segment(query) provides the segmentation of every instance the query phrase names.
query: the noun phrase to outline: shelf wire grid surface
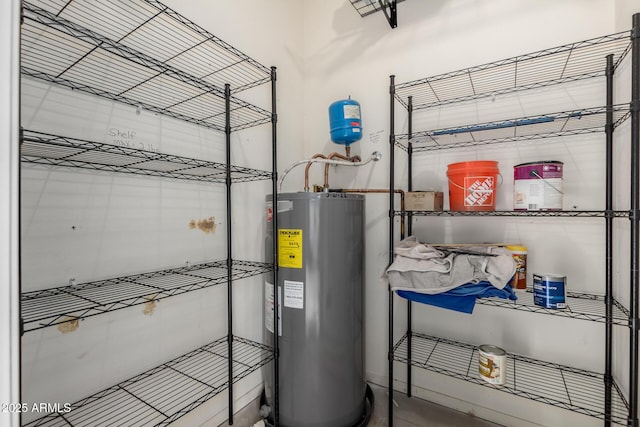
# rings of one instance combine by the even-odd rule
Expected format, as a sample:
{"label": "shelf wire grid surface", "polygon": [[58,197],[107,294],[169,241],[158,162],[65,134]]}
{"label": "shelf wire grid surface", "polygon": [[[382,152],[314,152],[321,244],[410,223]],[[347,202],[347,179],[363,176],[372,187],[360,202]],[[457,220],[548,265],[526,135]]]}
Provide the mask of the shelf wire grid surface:
{"label": "shelf wire grid surface", "polygon": [[[544,115],[519,118],[496,122],[489,122],[456,127],[422,131],[413,133],[410,139],[408,134],[400,134],[395,136],[395,144],[406,151],[409,143],[415,153],[447,149],[517,141],[535,140],[553,137],[605,132],[607,107],[597,107],[585,109],[555,113]],[[614,129],[630,117],[628,104],[612,106]]]}
{"label": "shelf wire grid surface", "polygon": [[[97,427],[126,426],[130,427],[161,426],[168,425],[228,388],[228,339],[224,337],[213,342],[86,398],[72,404],[69,413],[52,413],[25,425],[31,427],[59,427],[77,426]],[[273,360],[272,349],[265,345],[238,337],[233,337],[233,382],[238,381]]]}
{"label": "shelf wire grid surface", "polygon": [[[351,4],[356,10],[362,18],[376,12],[382,11],[382,8],[377,0],[350,0]],[[396,0],[397,4],[405,0]],[[387,0],[383,0],[384,2],[389,1]]]}
{"label": "shelf wire grid surface", "polygon": [[[529,289],[525,292],[516,292],[518,299],[514,301],[497,298],[479,298],[475,301],[480,304],[558,316],[607,323],[605,299],[603,295],[599,295],[579,292],[566,292],[566,309],[548,309],[534,304],[533,291]],[[612,324],[626,326],[630,326],[629,311],[620,302],[613,300]]]}
{"label": "shelf wire grid surface", "polygon": [[512,394],[529,399],[601,419],[607,419],[622,425],[626,425],[628,409],[628,405],[618,388],[614,386],[611,415],[607,416],[604,412],[604,378],[602,374],[538,360],[514,354],[507,354],[507,379],[505,385],[493,385],[478,377],[478,351],[476,346],[417,333],[413,333],[411,337],[412,347],[412,358],[408,354],[407,335],[401,338],[393,348],[393,360],[408,363],[414,366]]}
{"label": "shelf wire grid surface", "polygon": [[628,218],[632,215],[630,211],[615,211],[593,210],[589,211],[569,210],[529,211],[520,210],[506,211],[501,210],[489,211],[444,211],[394,211],[394,216],[439,216],[443,217],[456,216],[484,216],[507,217],[564,217],[603,218],[609,217],[616,218]]}
{"label": "shelf wire grid surface", "polygon": [[[580,292],[566,292],[566,309],[548,309],[535,304],[532,289],[527,289],[526,292],[517,292],[516,294],[518,299],[514,301],[495,297],[489,298],[477,298],[476,301],[479,304],[523,311],[592,321],[604,323],[607,323],[605,299],[603,295]],[[630,327],[631,326],[629,310],[621,303],[614,298],[611,322],[612,324]]]}
{"label": "shelf wire grid surface", "polygon": [[404,107],[408,109],[408,97],[412,96],[412,109],[416,110],[530,89],[605,75],[605,57],[612,53],[614,64],[617,67],[630,50],[630,31],[625,31],[539,51],[477,66],[395,85],[395,97]]}
{"label": "shelf wire grid surface", "polygon": [[[23,130],[20,148],[22,162],[53,166],[59,166],[160,177],[206,182],[226,183],[226,164],[113,145],[42,133],[28,130]],[[232,182],[244,182],[271,179],[273,173],[237,166],[230,166]]]}
{"label": "shelf wire grid surface", "polygon": [[[43,80],[221,131],[225,131],[225,103],[224,84],[230,84],[232,94],[271,81],[271,70],[262,65],[157,1],[151,0],[118,1],[78,0],[23,1],[23,21],[21,37],[21,71],[23,75]],[[231,130],[237,130],[271,122],[271,112],[231,96]]]}
{"label": "shelf wire grid surface", "polygon": [[[143,304],[225,283],[228,278],[226,260],[217,261],[114,278],[34,291],[23,292],[21,300],[22,316],[25,332],[86,318],[125,308]],[[248,261],[234,260],[232,264],[232,281],[272,271],[274,267],[270,264]]]}

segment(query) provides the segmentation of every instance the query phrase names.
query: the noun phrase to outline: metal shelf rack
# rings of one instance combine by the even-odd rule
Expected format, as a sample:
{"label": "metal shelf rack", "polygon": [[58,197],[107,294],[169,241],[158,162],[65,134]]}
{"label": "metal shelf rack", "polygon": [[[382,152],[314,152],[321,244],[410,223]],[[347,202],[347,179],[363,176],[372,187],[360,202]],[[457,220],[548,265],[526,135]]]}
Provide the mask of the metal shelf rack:
{"label": "metal shelf rack", "polygon": [[417,110],[484,98],[489,98],[504,94],[586,79],[606,75],[602,60],[611,53],[614,66],[616,68],[631,49],[631,40],[627,31],[560,46],[460,70],[395,85],[394,97],[404,108],[409,109],[409,96],[412,100],[411,109]]}
{"label": "metal shelf rack", "polygon": [[[83,318],[224,283],[227,290],[227,337],[214,342],[216,358],[203,358],[202,370],[226,372],[200,396],[190,397],[188,391],[173,388],[170,378],[156,389],[167,396],[168,409],[148,414],[153,424],[167,424],[223,390],[228,389],[229,424],[233,423],[233,382],[273,359],[275,372],[274,421],[278,426],[278,402],[277,327],[273,349],[234,337],[232,280],[270,272],[277,283],[277,247],[274,243],[274,257],[266,263],[232,260],[231,183],[271,179],[273,195],[277,195],[276,68],[265,66],[178,13],[156,0],[137,0],[114,2],[95,0],[24,0],[22,4],[21,47],[21,77],[60,86],[131,106],[135,111],[144,110],[224,133],[227,157],[220,163],[23,130],[21,141],[21,161],[32,164],[66,167],[222,184],[226,186],[227,231],[226,260],[26,293],[23,298],[25,331]],[[231,163],[231,133],[265,124],[271,124],[271,171],[264,171],[236,166]],[[173,372],[178,359],[73,405],[73,416],[46,417],[53,425],[93,423],[92,418],[75,419],[94,412],[94,402],[105,402],[105,415],[116,405],[124,410],[127,402],[110,399],[131,391],[131,384],[145,384],[145,378],[162,381],[162,376]],[[269,110],[241,99],[250,89],[270,84],[271,105]],[[258,362],[243,360],[243,344],[272,354]],[[113,418],[109,425],[139,422],[135,409],[124,418]],[[146,403],[156,405],[143,386],[137,395]],[[273,212],[272,227],[277,231],[277,212]],[[192,354],[212,352],[206,345]]]}
{"label": "metal shelf rack", "polygon": [[[166,426],[175,421],[213,397],[229,388],[229,376],[227,372],[227,339],[224,337],[163,364],[72,404],[68,413],[58,412],[49,414],[25,425],[29,427],[47,427],[76,425],[135,426],[139,427],[152,426]],[[272,349],[266,346],[249,340],[236,337],[233,342],[234,366],[232,377],[233,384],[273,360]]]}
{"label": "metal shelf rack", "polygon": [[393,211],[394,216],[405,216],[410,213],[413,216],[441,216],[445,217],[454,216],[473,216],[517,217],[573,217],[606,218],[617,217],[615,218],[628,217],[631,215],[629,211],[601,211],[597,210],[589,211],[581,211],[577,210],[573,211],[502,211],[499,210],[495,211],[414,211],[408,212],[404,211]]}
{"label": "metal shelf rack", "polygon": [[567,292],[566,298],[567,308],[554,310],[544,308],[534,304],[532,290],[528,288],[527,292],[517,292],[518,300],[514,301],[497,298],[483,298],[477,299],[477,303],[484,305],[499,307],[549,315],[606,323],[610,321],[613,324],[625,326],[630,326],[630,322],[629,318],[630,312],[618,301],[613,299],[612,315],[608,319],[605,297],[604,295],[600,295],[581,292]]}
{"label": "metal shelf rack", "polygon": [[360,15],[362,17],[381,11],[383,12],[391,28],[397,28],[397,4],[405,0],[350,0],[351,4]]}
{"label": "metal shelf rack", "polygon": [[[509,382],[504,386],[491,386],[470,373],[469,366],[477,366],[477,353],[474,346],[416,333],[412,329],[412,302],[407,302],[407,332],[399,342],[394,342],[394,292],[389,284],[389,396],[392,403],[394,360],[407,364],[407,391],[411,395],[412,367],[418,367],[601,419],[606,424],[639,425],[638,406],[639,338],[638,305],[640,282],[638,271],[640,247],[640,41],[640,14],[634,14],[632,30],[574,43],[414,81],[396,84],[394,75],[390,77],[390,155],[389,188],[395,190],[394,147],[406,151],[408,158],[407,189],[412,192],[413,155],[432,151],[591,133],[604,133],[606,141],[606,180],[605,209],[590,211],[568,211],[410,212],[396,211],[391,193],[389,199],[389,265],[393,262],[395,216],[409,217],[409,235],[413,217],[522,217],[603,218],[605,226],[606,256],[603,296],[571,291],[568,295],[569,310],[550,310],[534,305],[531,292],[519,293],[516,303],[495,298],[477,300],[479,304],[576,319],[605,323],[605,360],[603,373],[594,373],[516,355],[509,356]],[[500,95],[601,77],[606,78],[606,106],[439,129],[414,131],[413,115],[415,111],[492,98]],[[622,211],[613,209],[613,131],[628,118],[631,123],[630,210]],[[620,218],[630,219],[630,301],[628,309],[614,299],[613,266],[613,221]],[[629,355],[628,396],[626,401],[613,377],[613,325],[630,328]],[[631,102],[627,105],[613,105],[613,76],[624,59],[631,56]],[[407,134],[395,134],[395,102],[407,110]],[[559,397],[549,398],[548,389],[557,385]],[[393,426],[393,406],[389,403],[389,425]]]}
{"label": "metal shelf rack", "polygon": [[[48,2],[23,2],[21,75],[68,87],[205,127],[225,132],[226,121],[224,85],[229,84],[233,94],[271,81],[271,70],[226,43],[157,1],[113,2],[107,9],[99,2],[55,1]],[[230,95],[231,127],[233,131],[271,122],[271,112]],[[105,78],[105,70],[109,70],[109,75]]]}
{"label": "metal shelf rack", "polygon": [[[362,18],[373,13],[381,11],[386,2],[382,6],[378,0],[350,0],[352,5]],[[405,0],[396,0],[396,3],[399,3]]]}
{"label": "metal shelf rack", "polygon": [[[23,328],[25,332],[83,319],[121,309],[156,301],[189,292],[227,283],[227,273],[226,260],[193,265],[83,283],[22,293],[22,306]],[[273,271],[273,266],[269,264],[237,260],[233,260],[232,281]]]}
{"label": "metal shelf rack", "polygon": [[629,118],[629,104],[610,107],[599,107],[528,117],[516,118],[504,121],[483,123],[451,128],[429,130],[405,134],[396,135],[396,145],[407,152],[410,144],[414,153],[508,142],[535,140],[560,136],[579,135],[604,132],[608,112],[613,113],[613,123],[614,129]]}
{"label": "metal shelf rack", "polygon": [[[27,130],[23,130],[20,147],[21,151],[21,162],[52,166],[57,166],[88,169],[98,171],[114,172],[224,184],[226,180],[226,164],[113,145]],[[232,182],[243,182],[272,179],[271,171],[265,171],[230,165]]]}
{"label": "metal shelf rack", "polygon": [[508,373],[506,385],[491,385],[478,376],[478,350],[476,346],[413,332],[411,339],[412,351],[408,351],[408,335],[403,336],[396,344],[393,350],[394,360],[400,362],[486,387],[590,416],[620,424],[626,424],[629,405],[616,385],[611,411],[604,409],[603,374],[538,360],[515,354],[508,354],[506,368]]}

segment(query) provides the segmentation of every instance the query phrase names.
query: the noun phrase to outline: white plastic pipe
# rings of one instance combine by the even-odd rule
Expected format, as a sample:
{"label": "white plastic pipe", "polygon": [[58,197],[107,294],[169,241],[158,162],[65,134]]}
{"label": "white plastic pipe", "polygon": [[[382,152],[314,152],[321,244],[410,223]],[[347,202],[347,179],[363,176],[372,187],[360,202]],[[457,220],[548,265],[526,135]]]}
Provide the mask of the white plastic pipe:
{"label": "white plastic pipe", "polygon": [[334,165],[349,166],[363,166],[373,161],[377,161],[381,159],[382,155],[379,151],[374,151],[370,157],[367,160],[359,162],[352,162],[341,160],[325,159],[319,158],[315,158],[303,160],[296,162],[288,167],[283,173],[279,181],[278,190],[280,192],[284,180],[288,173],[296,167],[301,165],[305,165],[309,163],[318,163]]}

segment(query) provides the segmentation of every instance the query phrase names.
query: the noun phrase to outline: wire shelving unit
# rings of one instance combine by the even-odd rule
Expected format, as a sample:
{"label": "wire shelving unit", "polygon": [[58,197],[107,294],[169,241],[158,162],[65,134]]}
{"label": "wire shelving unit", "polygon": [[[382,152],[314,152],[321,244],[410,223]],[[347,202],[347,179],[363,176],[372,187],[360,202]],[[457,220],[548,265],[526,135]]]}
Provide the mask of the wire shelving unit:
{"label": "wire shelving unit", "polygon": [[[631,96],[631,103],[615,105],[613,101],[613,76],[627,57],[633,63],[631,80],[637,82],[640,57],[640,42],[634,36],[640,27],[640,13],[634,16],[634,29],[535,52],[426,78],[399,83],[390,75],[390,157],[389,188],[395,190],[394,147],[404,151],[408,157],[407,188],[412,192],[413,154],[425,155],[435,151],[597,133],[604,134],[606,178],[605,210],[518,211],[433,211],[407,212],[395,210],[393,195],[389,199],[389,264],[393,262],[395,217],[409,218],[409,236],[413,217],[451,217],[594,218],[603,220],[606,245],[606,271],[602,294],[567,292],[568,310],[549,310],[534,304],[531,290],[519,293],[517,302],[496,298],[480,298],[477,304],[559,317],[597,322],[605,325],[605,362],[602,372],[591,372],[514,354],[508,355],[508,383],[503,386],[490,385],[477,376],[477,348],[473,345],[413,332],[411,320],[415,304],[407,303],[407,332],[398,340],[394,340],[394,293],[389,285],[389,395],[393,394],[394,361],[407,365],[407,388],[410,394],[413,366],[604,420],[605,424],[636,425],[638,421],[637,389],[638,385],[638,331],[637,316],[638,274],[632,274],[629,285],[631,292],[629,309],[614,298],[613,269],[613,220],[627,217],[631,223],[630,255],[632,272],[638,264],[639,201],[637,188],[639,131],[638,88]],[[495,100],[497,96],[524,91],[536,93],[537,89],[595,78],[606,78],[606,106],[458,126],[415,131],[413,114],[418,111],[459,105],[486,100]],[[626,121],[631,121],[631,196],[629,210],[614,210],[613,205],[613,132]],[[629,356],[631,366],[625,395],[614,378],[612,361],[614,325],[630,328]],[[398,102],[408,114],[407,133],[395,134],[395,106]],[[393,425],[393,406],[389,403],[389,426]]]}
{"label": "wire shelving unit", "polygon": [[[131,106],[136,111],[143,110],[220,132],[226,137],[226,158],[219,162],[192,158],[23,129],[21,136],[21,159],[24,167],[64,167],[225,185],[227,200],[227,259],[27,292],[21,295],[24,332],[62,324],[218,285],[227,285],[227,336],[73,404],[70,413],[58,412],[33,421],[29,425],[132,425],[167,425],[224,390],[228,391],[229,422],[233,423],[233,383],[276,359],[278,341],[271,347],[234,335],[232,281],[266,273],[276,277],[277,247],[272,260],[261,262],[232,259],[231,183],[271,180],[273,194],[277,194],[276,169],[276,69],[262,64],[157,0],[105,1],[95,0],[24,0],[22,4],[21,47],[21,74],[23,78],[55,85]],[[272,168],[266,171],[231,164],[231,133],[264,124],[271,124]],[[271,104],[268,110],[241,98],[262,99],[252,88],[270,85]],[[273,402],[275,424],[279,423],[277,392]],[[278,215],[274,211],[272,223],[275,230]]]}

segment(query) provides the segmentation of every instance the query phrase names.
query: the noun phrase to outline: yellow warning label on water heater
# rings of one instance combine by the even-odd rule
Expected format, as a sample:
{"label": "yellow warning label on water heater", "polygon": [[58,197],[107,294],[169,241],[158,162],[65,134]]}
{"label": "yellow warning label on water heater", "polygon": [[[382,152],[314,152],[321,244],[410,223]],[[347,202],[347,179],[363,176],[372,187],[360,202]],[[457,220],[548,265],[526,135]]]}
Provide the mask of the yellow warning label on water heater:
{"label": "yellow warning label on water heater", "polygon": [[290,268],[302,268],[302,229],[278,229],[278,263],[279,267]]}

